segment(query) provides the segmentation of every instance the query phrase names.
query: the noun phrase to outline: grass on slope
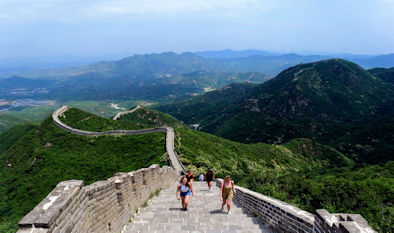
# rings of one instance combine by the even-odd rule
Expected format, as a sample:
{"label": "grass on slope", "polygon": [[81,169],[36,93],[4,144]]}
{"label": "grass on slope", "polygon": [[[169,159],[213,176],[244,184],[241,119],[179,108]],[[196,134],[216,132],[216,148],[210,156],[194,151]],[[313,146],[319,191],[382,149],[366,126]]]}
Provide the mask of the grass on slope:
{"label": "grass on slope", "polygon": [[126,121],[117,121],[110,119],[105,118],[86,112],[76,108],[71,108],[62,115],[58,117],[61,121],[74,128],[92,131],[106,131],[118,129],[129,129],[128,125]]}
{"label": "grass on slope", "polygon": [[21,117],[13,116],[7,112],[0,112],[0,133],[4,132],[13,126],[24,122],[27,122],[27,120]]}
{"label": "grass on slope", "polygon": [[64,115],[59,117],[59,119],[74,128],[95,131],[105,131],[119,129],[125,129],[132,130],[157,127],[170,126],[176,128],[187,128],[181,122],[169,115],[153,110],[145,108],[140,109],[130,114],[124,115],[120,119],[116,121],[111,119],[104,118],[81,110],[76,108],[72,108],[66,111]]}
{"label": "grass on slope", "polygon": [[[116,173],[122,171],[126,172],[149,166],[154,163],[163,165],[160,159],[165,152],[165,133],[154,133],[150,134],[116,137],[111,136],[89,137],[74,135],[64,131],[54,125],[50,117],[36,129],[31,130],[5,152],[0,155],[0,232],[15,232],[17,228],[17,222],[44,198],[56,185],[59,181],[71,179],[82,179],[87,184],[110,177]],[[88,130],[95,130],[100,127],[93,125],[84,128]],[[105,122],[96,121],[96,125],[105,125]],[[11,163],[11,167],[6,166]]]}
{"label": "grass on slope", "polygon": [[289,170],[296,171],[328,168],[333,167],[348,166],[353,163],[342,154],[330,147],[318,144],[308,139],[296,139],[282,145],[274,145],[261,143],[251,144],[246,144],[235,142],[205,133],[186,129],[176,129],[177,135],[175,143],[176,149],[185,165],[198,172],[203,171],[205,172],[207,168],[212,168],[218,176],[223,177],[230,173],[237,182],[245,183],[252,174],[259,173],[264,170],[277,171],[285,171]]}
{"label": "grass on slope", "polygon": [[177,135],[175,145],[183,163],[197,174],[211,168],[219,178],[229,174],[234,178],[237,184],[297,206],[313,213],[316,209],[324,208],[331,212],[359,213],[366,218],[371,226],[380,232],[393,232],[394,209],[392,200],[394,200],[394,162],[388,162],[382,165],[356,165],[341,153],[330,147],[318,144],[308,139],[295,139],[283,145],[275,145],[259,143],[255,144],[244,144],[228,140],[208,134],[196,131],[181,129],[176,129]]}
{"label": "grass on slope", "polygon": [[144,108],[140,108],[132,113],[124,115],[118,121],[128,121],[128,127],[135,129],[153,128],[157,127],[170,126],[174,128],[188,128],[182,123],[173,117],[169,115],[155,110]]}
{"label": "grass on slope", "polygon": [[62,105],[58,103],[56,103],[52,105],[28,106],[23,106],[15,108],[12,109],[6,112],[6,113],[15,117],[20,117],[27,120],[28,121],[41,122],[50,116],[53,112],[54,111]]}
{"label": "grass on slope", "polygon": [[38,125],[31,123],[23,123],[14,126],[6,131],[0,134],[0,154],[4,152],[10,147],[13,145],[24,135],[31,130],[36,128]]}

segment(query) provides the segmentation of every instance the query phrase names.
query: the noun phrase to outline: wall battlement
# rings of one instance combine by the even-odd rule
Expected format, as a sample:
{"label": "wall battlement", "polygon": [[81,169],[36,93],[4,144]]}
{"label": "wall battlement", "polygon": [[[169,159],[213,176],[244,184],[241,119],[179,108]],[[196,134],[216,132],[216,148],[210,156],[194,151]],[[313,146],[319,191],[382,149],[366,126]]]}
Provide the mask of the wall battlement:
{"label": "wall battlement", "polygon": [[125,173],[119,173],[112,177],[104,181],[99,181],[83,187],[84,182],[80,180],[73,180],[63,181],[58,184],[45,199],[24,217],[19,223],[20,230],[16,233],[27,233],[76,232],[120,232],[136,211],[143,203],[149,199],[151,194],[160,189],[166,188],[171,185],[179,179],[173,168],[166,166],[161,168],[157,165],[153,165],[148,168],[140,169],[136,171]]}
{"label": "wall battlement", "polygon": [[[371,233],[375,232],[368,224],[366,220],[359,214],[330,214],[327,210],[323,209],[316,210],[316,214],[315,215],[284,202],[264,195],[242,187],[236,186],[236,194],[234,197],[241,205],[252,213],[259,217],[262,222],[274,232],[286,232],[323,233]],[[224,179],[216,179],[216,183],[219,187]]]}

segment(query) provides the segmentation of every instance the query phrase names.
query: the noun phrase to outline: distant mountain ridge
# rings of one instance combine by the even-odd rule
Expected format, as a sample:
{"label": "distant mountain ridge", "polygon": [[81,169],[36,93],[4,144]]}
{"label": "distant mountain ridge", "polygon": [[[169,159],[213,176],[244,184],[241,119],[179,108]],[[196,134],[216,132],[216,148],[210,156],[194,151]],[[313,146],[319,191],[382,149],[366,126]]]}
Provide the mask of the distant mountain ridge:
{"label": "distant mountain ridge", "polygon": [[214,50],[197,52],[194,53],[204,58],[213,59],[224,59],[235,58],[246,57],[250,56],[257,55],[269,56],[278,55],[277,53],[273,53],[271,52],[258,50],[254,49],[240,50],[237,51],[229,49],[224,49],[226,50]]}
{"label": "distant mountain ridge", "polygon": [[389,68],[394,67],[394,53],[389,54],[376,56],[375,56],[367,58],[352,58],[348,59],[358,64],[366,69],[369,69],[377,67],[385,68]]}
{"label": "distant mountain ridge", "polygon": [[[257,72],[248,72],[226,71],[217,64],[191,53],[176,54],[171,52],[159,54],[137,55],[112,62],[101,62],[90,65],[65,69],[43,70],[28,74],[34,77],[42,77],[34,79],[14,76],[10,78],[0,79],[0,91],[0,98],[14,99],[19,98],[49,98],[59,100],[113,100],[136,99],[148,99],[153,100],[176,97],[186,95],[196,95],[225,86],[234,82],[244,82],[261,83],[271,79],[267,75]],[[26,89],[16,92],[11,91],[19,86]],[[42,87],[46,90],[36,90]]]}
{"label": "distant mountain ridge", "polygon": [[[331,59],[322,61],[294,66],[282,72],[276,77],[265,83],[256,86],[234,85],[200,96],[158,107],[158,109],[172,115],[188,124],[201,124],[201,130],[234,140],[244,142],[258,142],[279,143],[293,138],[304,137],[315,139],[319,142],[337,146],[342,145],[342,151],[353,156],[360,156],[361,161],[377,161],[391,159],[393,146],[390,137],[386,137],[387,130],[393,133],[393,113],[392,106],[394,95],[390,85],[382,80],[373,76],[354,63],[339,59]],[[362,131],[362,135],[366,135],[374,129],[372,125],[378,125],[386,130],[377,135],[374,132],[374,138],[358,136],[355,140],[346,136],[354,135]],[[234,96],[231,100],[228,96]],[[358,144],[357,149],[353,147]]]}
{"label": "distant mountain ridge", "polygon": [[[44,68],[33,70],[30,68],[22,69],[18,72],[14,70],[8,76],[15,75],[26,77],[45,78],[43,77],[58,78],[79,75],[86,73],[93,72],[99,73],[108,76],[119,74],[135,75],[142,74],[178,74],[192,72],[199,70],[214,71],[230,71],[261,72],[273,76],[277,75],[281,71],[292,66],[302,63],[312,62],[324,59],[333,58],[341,58],[349,60],[358,64],[367,69],[378,67],[387,68],[394,67],[394,53],[383,55],[367,55],[339,54],[321,55],[318,53],[314,55],[303,55],[292,53],[276,53],[254,49],[238,50],[224,49],[226,50],[218,50],[195,52],[186,52],[178,54],[172,52],[156,53],[139,55],[139,54],[112,61],[104,61],[93,63],[86,65],[64,68],[64,65],[57,68]],[[4,71],[0,73],[2,77],[7,77],[7,69],[4,68]],[[112,55],[109,59],[114,58]]]}
{"label": "distant mountain ridge", "polygon": [[[318,55],[302,56],[295,54],[270,55],[266,53],[253,50],[241,51],[226,51],[225,53],[236,53],[236,56],[247,56],[224,59],[207,59],[192,53],[186,53],[178,54],[170,52],[158,54],[135,55],[116,61],[95,63],[90,65],[70,68],[38,70],[33,72],[24,73],[28,76],[15,77],[0,79],[0,98],[16,99],[21,98],[40,98],[62,100],[106,100],[113,99],[117,100],[132,99],[165,99],[187,95],[194,95],[217,89],[235,82],[245,82],[262,83],[270,79],[269,75],[274,75],[285,69],[295,65],[321,60],[327,57]],[[27,77],[35,77],[35,80],[27,79]],[[18,88],[25,88],[20,90],[10,91]]]}
{"label": "distant mountain ridge", "polygon": [[[307,58],[304,62],[313,62],[312,60],[308,60],[308,57],[320,57],[320,60],[324,59],[333,58],[339,58],[348,60],[358,64],[365,69],[369,69],[377,67],[388,68],[394,67],[394,53],[387,54],[381,55],[368,55],[346,54],[328,54],[320,55],[318,52],[314,55],[301,55],[292,53],[299,57],[299,59]],[[210,59],[226,59],[243,58],[251,56],[260,57],[266,57],[266,59],[274,59],[281,56],[285,57],[293,54],[291,53],[273,53],[271,52],[253,49],[241,50],[236,50],[227,49],[223,50],[216,50],[196,52],[194,53],[202,57]],[[263,72],[269,74],[269,72]]]}

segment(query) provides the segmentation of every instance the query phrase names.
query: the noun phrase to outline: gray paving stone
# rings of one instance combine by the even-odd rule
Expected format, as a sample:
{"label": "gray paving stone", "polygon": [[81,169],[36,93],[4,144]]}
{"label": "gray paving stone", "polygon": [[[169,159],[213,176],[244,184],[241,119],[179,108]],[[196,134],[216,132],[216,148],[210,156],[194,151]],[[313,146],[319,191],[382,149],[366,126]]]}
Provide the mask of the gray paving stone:
{"label": "gray paving stone", "polygon": [[236,202],[232,202],[231,215],[221,211],[221,205],[218,187],[214,187],[209,191],[205,182],[194,182],[193,185],[195,195],[190,198],[188,211],[181,211],[181,202],[176,199],[176,183],[173,187],[161,191],[159,195],[154,197],[148,202],[148,206],[140,209],[139,213],[135,217],[125,228],[123,233],[127,233],[136,232],[141,233],[145,232],[156,233],[164,232],[168,233],[175,232],[180,233],[184,232],[191,233],[254,233],[259,232],[270,233],[269,229],[264,226],[258,219],[252,215],[248,214],[248,211],[242,208]]}

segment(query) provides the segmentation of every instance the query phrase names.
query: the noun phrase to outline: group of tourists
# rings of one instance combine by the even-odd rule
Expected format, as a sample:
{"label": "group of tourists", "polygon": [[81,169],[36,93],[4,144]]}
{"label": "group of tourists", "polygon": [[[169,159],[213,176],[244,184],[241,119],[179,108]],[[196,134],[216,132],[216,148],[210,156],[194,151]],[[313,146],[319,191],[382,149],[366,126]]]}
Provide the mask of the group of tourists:
{"label": "group of tourists", "polygon": [[[182,210],[187,211],[189,201],[190,197],[194,195],[193,186],[194,176],[193,171],[189,170],[182,178],[177,188],[176,195],[177,199],[182,201]],[[220,200],[222,203],[221,211],[224,212],[224,207],[227,203],[227,214],[231,214],[230,210],[231,208],[231,202],[234,195],[236,193],[234,181],[232,180],[230,175],[226,175],[224,180],[221,184],[220,189]],[[199,181],[206,181],[209,189],[211,191],[212,183],[215,179],[214,173],[210,170],[205,174],[205,176],[201,173],[199,177]]]}

